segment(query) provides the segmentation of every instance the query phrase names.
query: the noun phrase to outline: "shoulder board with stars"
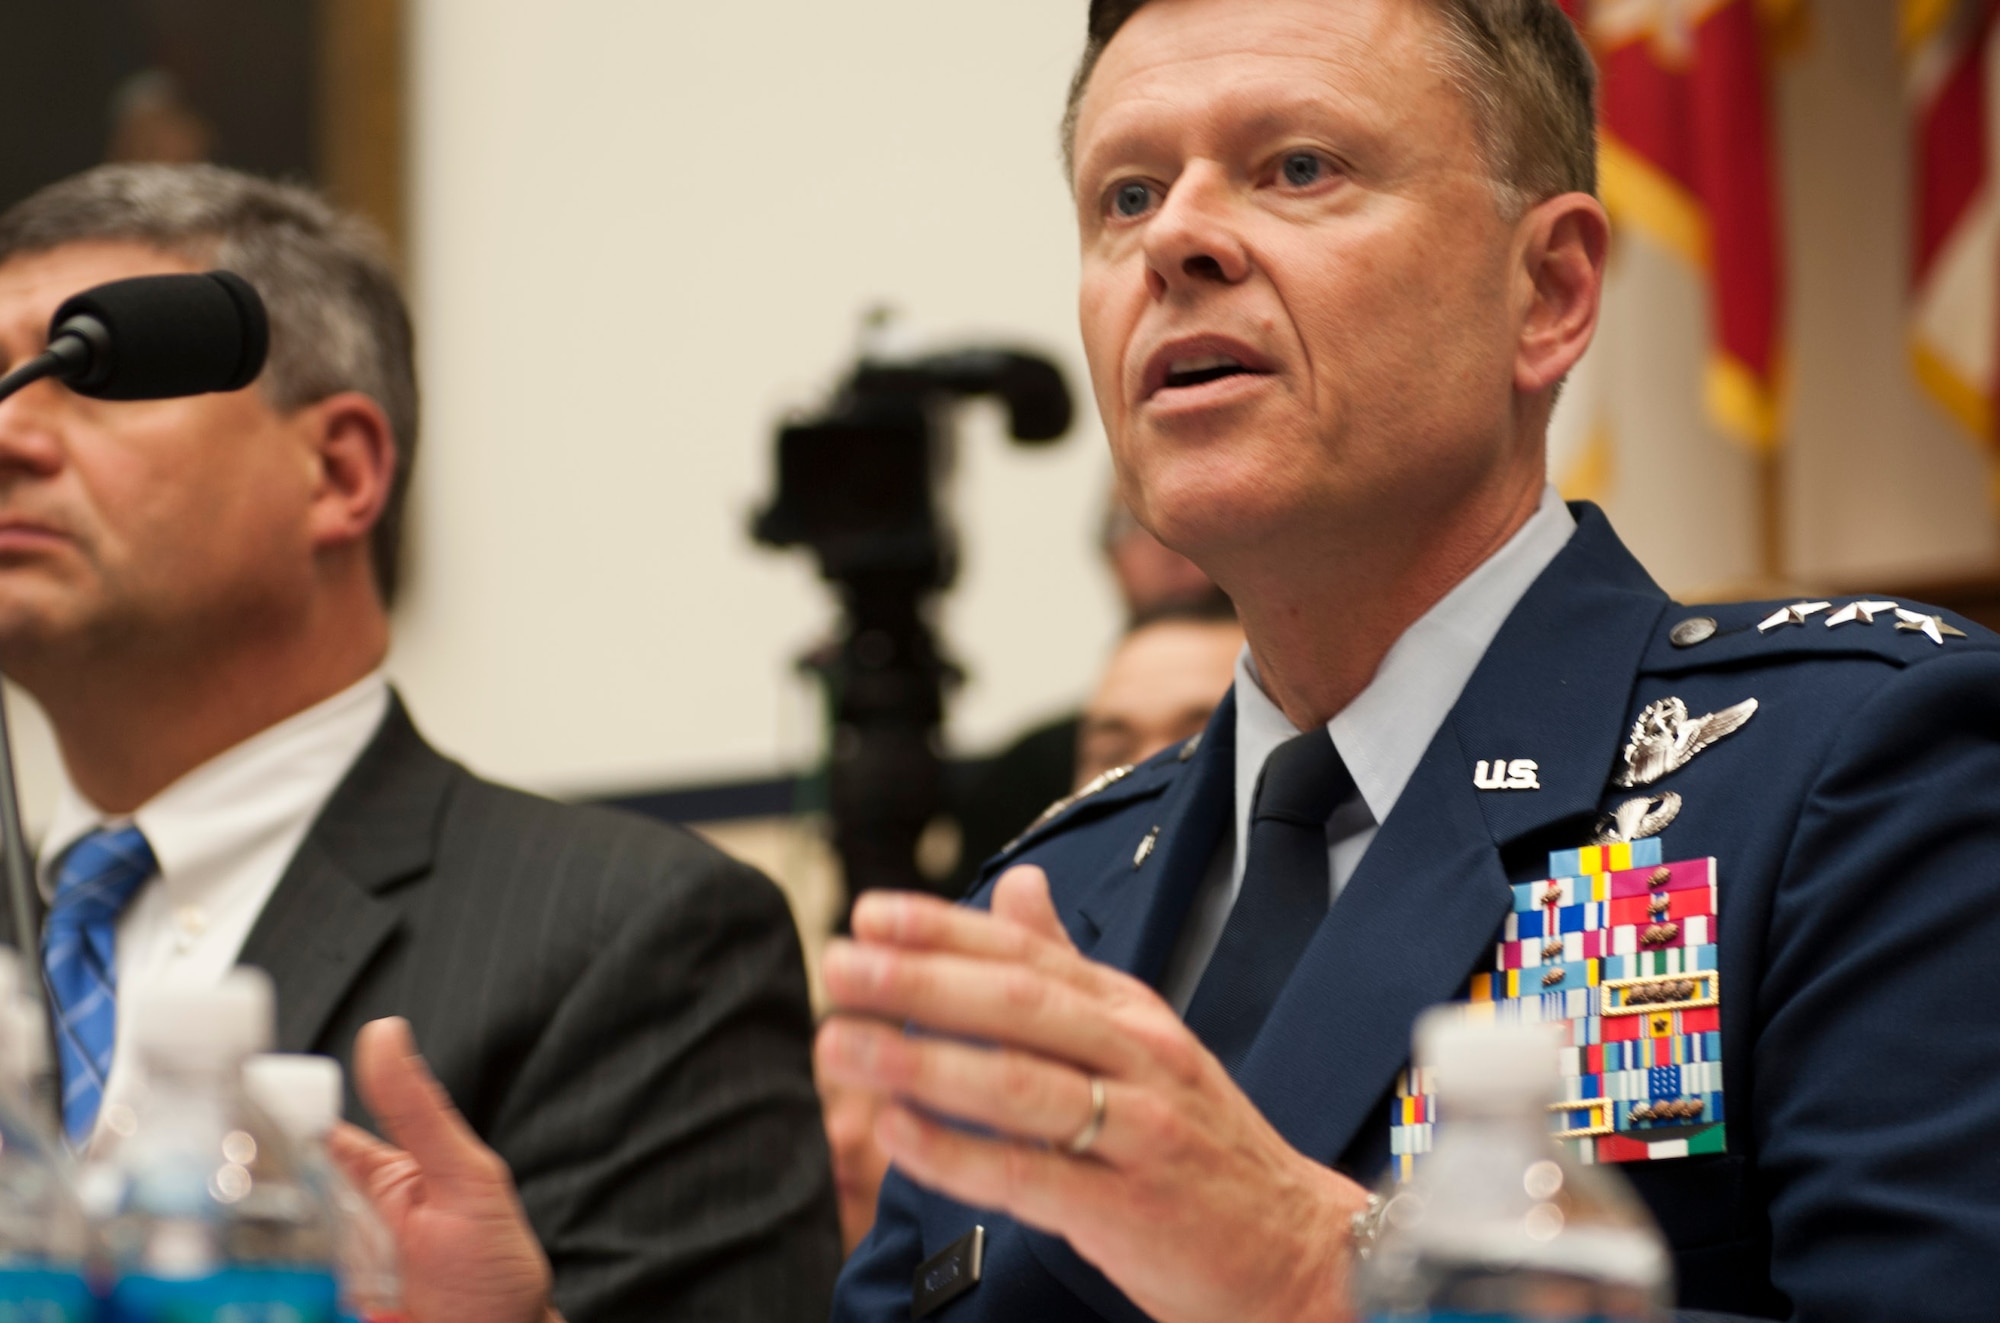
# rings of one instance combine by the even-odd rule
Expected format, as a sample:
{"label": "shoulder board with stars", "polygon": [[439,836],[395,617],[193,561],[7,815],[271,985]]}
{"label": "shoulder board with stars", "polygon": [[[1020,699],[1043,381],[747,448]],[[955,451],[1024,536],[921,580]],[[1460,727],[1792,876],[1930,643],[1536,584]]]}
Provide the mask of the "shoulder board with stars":
{"label": "shoulder board with stars", "polygon": [[1906,665],[1961,650],[2000,650],[2000,636],[1954,613],[1920,603],[1868,597],[1831,597],[1782,601],[1671,607],[1662,620],[1664,627],[1649,647],[1643,666],[1650,671],[1696,669],[1716,664],[1755,660],[1784,653],[1869,654]]}

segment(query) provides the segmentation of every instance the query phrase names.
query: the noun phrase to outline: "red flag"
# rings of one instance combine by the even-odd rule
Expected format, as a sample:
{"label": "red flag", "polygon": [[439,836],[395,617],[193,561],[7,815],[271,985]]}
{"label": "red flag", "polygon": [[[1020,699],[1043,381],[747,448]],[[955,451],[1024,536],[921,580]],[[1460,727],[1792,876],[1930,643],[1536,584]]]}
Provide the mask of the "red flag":
{"label": "red flag", "polygon": [[1744,0],[1562,0],[1590,40],[1600,68],[1600,180],[1604,199],[1615,220],[1643,231],[1708,275],[1711,329],[1707,397],[1710,413],[1728,433],[1760,450],[1780,442],[1784,362],[1782,319],[1784,283],[1776,173],[1767,83],[1769,15],[1784,7]]}
{"label": "red flag", "polygon": [[2000,385],[2000,208],[1989,160],[1988,116],[1992,110],[1988,71],[2000,33],[2000,0],[1903,0],[1902,29],[1909,93],[1914,115],[1914,187],[1911,356],[1918,380],[1969,432],[2000,446],[1995,398]]}

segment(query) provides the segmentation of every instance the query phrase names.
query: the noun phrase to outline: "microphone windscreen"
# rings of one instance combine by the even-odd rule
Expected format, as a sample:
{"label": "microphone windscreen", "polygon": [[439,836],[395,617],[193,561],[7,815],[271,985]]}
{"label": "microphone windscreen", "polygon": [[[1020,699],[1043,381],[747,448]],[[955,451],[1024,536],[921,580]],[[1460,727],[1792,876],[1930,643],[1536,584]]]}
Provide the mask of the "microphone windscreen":
{"label": "microphone windscreen", "polygon": [[262,300],[248,282],[228,271],[142,276],[107,283],[75,295],[60,305],[51,321],[50,336],[52,343],[75,317],[89,317],[101,326],[102,334],[82,334],[95,351],[84,369],[64,375],[67,385],[80,394],[107,400],[157,399],[239,389],[257,378],[268,351],[268,321]]}

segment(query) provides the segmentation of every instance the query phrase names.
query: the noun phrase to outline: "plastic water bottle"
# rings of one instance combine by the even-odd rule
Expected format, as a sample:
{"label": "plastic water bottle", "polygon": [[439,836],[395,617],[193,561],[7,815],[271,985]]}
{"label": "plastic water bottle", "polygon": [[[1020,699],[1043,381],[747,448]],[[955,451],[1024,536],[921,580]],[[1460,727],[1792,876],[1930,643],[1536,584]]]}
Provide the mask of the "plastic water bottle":
{"label": "plastic water bottle", "polygon": [[1539,1323],[1650,1323],[1667,1318],[1671,1294],[1670,1256],[1649,1214],[1621,1177],[1607,1167],[1578,1163],[1551,1137],[1548,1104],[1560,1096],[1555,1038],[1545,1026],[1469,1022],[1456,1007],[1428,1012],[1417,1024],[1417,1062],[1428,1067],[1439,1108],[1434,1147],[1404,1186],[1386,1191],[1380,1236],[1355,1273],[1357,1314],[1364,1320],[1535,1321]]}
{"label": "plastic water bottle", "polygon": [[108,1323],[177,1323],[226,1319],[233,1323],[335,1323],[337,1294],[334,1273],[335,1220],[329,1200],[304,1172],[284,1133],[247,1099],[242,1084],[243,1063],[269,1046],[272,1031],[272,991],[263,974],[239,968],[214,986],[161,988],[126,1001],[120,1030],[131,1035],[142,1075],[142,1091],[130,1107],[108,1101],[82,1180],[85,1207],[97,1221],[111,1265]]}
{"label": "plastic water bottle", "polygon": [[67,1155],[38,1121],[28,1092],[38,1070],[45,1069],[48,1050],[44,1020],[34,1003],[21,996],[19,964],[11,951],[0,948],[0,1320],[40,1323],[79,1323],[94,1318],[96,1306],[86,1272],[88,1227],[70,1179]]}
{"label": "plastic water bottle", "polygon": [[403,1319],[399,1258],[395,1241],[369,1201],[349,1182],[327,1155],[325,1142],[340,1118],[343,1077],[339,1063],[328,1056],[266,1054],[252,1057],[245,1066],[245,1082],[251,1097],[289,1136],[309,1177],[321,1185],[339,1218],[336,1273],[340,1290],[340,1317],[344,1323],[400,1323]]}

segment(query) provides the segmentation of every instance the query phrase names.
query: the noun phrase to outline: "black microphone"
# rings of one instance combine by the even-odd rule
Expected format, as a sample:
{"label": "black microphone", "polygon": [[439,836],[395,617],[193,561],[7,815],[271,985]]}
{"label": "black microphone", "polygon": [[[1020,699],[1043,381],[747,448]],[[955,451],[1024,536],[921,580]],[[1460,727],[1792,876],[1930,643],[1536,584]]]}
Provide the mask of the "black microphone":
{"label": "black microphone", "polygon": [[0,400],[42,378],[57,378],[79,394],[106,400],[149,400],[241,389],[257,378],[268,352],[268,318],[262,301],[252,286],[231,271],[216,272],[143,276],[110,282],[70,297],[53,314],[46,351],[0,378]]}

